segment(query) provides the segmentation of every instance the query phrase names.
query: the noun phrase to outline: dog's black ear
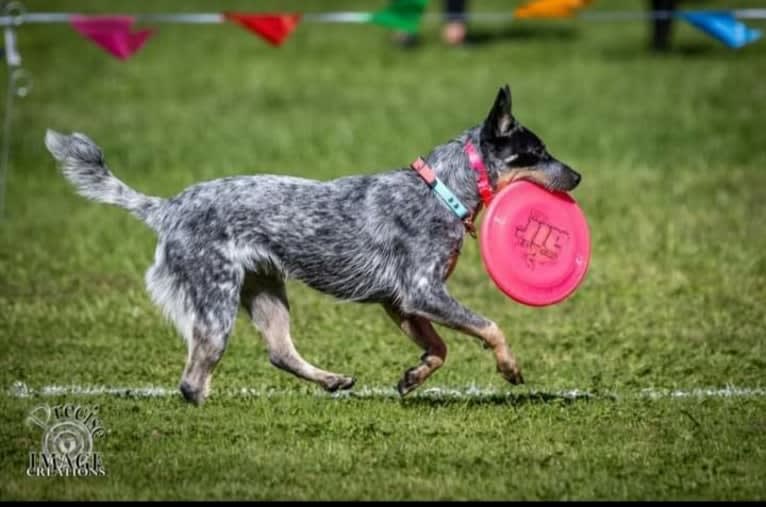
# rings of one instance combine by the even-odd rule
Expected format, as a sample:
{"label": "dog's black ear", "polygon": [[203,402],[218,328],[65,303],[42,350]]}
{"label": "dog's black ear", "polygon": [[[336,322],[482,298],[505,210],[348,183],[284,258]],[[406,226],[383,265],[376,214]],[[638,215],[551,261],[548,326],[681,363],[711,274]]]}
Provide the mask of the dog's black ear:
{"label": "dog's black ear", "polygon": [[484,124],[484,133],[490,137],[498,137],[506,135],[510,132],[513,124],[513,119],[511,109],[512,103],[510,87],[506,84],[504,87],[500,88],[499,92]]}

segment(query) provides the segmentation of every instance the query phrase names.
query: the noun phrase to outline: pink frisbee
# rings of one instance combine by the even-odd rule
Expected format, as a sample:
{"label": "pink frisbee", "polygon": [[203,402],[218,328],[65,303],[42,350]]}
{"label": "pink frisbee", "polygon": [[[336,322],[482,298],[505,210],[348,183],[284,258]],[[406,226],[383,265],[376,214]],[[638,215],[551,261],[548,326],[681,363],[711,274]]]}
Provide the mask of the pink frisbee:
{"label": "pink frisbee", "polygon": [[590,261],[590,240],[588,226],[584,215],[574,199],[565,193],[548,191],[538,185],[525,181],[518,181],[510,184],[494,197],[483,220],[480,238],[480,250],[486,270],[499,289],[511,298],[521,303],[532,306],[545,306],[558,303],[573,293],[584,278]]}

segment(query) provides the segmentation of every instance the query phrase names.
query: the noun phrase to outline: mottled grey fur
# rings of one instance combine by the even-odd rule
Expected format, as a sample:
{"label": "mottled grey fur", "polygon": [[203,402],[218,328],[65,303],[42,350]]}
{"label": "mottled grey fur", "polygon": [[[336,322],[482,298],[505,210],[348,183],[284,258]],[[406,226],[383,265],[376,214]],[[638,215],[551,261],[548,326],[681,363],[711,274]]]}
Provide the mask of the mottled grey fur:
{"label": "mottled grey fur", "polygon": [[[444,288],[450,259],[459,252],[466,231],[463,222],[437,200],[422,179],[408,167],[373,175],[351,176],[324,182],[286,176],[266,175],[229,177],[196,184],[168,199],[146,196],[128,187],[107,169],[100,148],[86,136],[78,133],[69,136],[47,131],[45,144],[76,189],[88,198],[127,209],[159,234],[154,263],[146,275],[146,285],[153,299],[173,321],[188,344],[189,354],[180,389],[188,400],[200,403],[206,397],[212,371],[223,353],[240,305],[244,306],[267,343],[272,364],[333,390],[352,387],[353,378],[321,370],[304,361],[293,347],[289,332],[289,310],[283,280],[295,278],[318,290],[341,299],[381,304],[426,351],[421,378],[404,378],[399,387],[403,395],[411,390],[444,361],[446,346],[430,364],[426,359],[430,349],[440,349],[438,335],[427,330],[431,321],[476,335],[496,351],[499,370],[513,383],[522,381],[520,371],[506,346],[504,337],[493,323],[456,302]],[[475,177],[462,147],[470,139],[480,150],[494,185],[520,167],[512,163],[522,157],[535,159],[522,167],[525,174],[542,174],[538,181],[563,191],[575,187],[580,176],[548,155],[538,138],[513,119],[510,112],[510,90],[502,88],[486,121],[433,150],[425,160],[470,210],[477,210],[480,204]],[[418,336],[429,333],[431,346]]]}

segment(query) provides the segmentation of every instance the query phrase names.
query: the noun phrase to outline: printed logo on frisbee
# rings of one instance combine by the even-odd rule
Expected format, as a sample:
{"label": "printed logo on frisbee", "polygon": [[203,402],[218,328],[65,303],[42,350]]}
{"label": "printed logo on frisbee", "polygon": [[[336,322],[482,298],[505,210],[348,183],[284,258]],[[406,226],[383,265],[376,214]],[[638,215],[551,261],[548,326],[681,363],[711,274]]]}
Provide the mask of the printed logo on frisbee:
{"label": "printed logo on frisbee", "polygon": [[73,477],[102,476],[106,475],[101,454],[94,451],[94,440],[105,435],[105,431],[97,415],[99,406],[92,407],[68,404],[51,407],[43,404],[31,410],[26,420],[28,424],[36,426],[43,430],[40,452],[30,450],[26,475],[32,477]]}
{"label": "printed logo on frisbee", "polygon": [[543,213],[533,210],[529,214],[526,224],[522,227],[517,225],[515,235],[519,244],[525,251],[524,255],[527,264],[530,269],[534,270],[537,265],[556,261],[563,247],[569,238],[569,234],[565,231],[550,224]]}

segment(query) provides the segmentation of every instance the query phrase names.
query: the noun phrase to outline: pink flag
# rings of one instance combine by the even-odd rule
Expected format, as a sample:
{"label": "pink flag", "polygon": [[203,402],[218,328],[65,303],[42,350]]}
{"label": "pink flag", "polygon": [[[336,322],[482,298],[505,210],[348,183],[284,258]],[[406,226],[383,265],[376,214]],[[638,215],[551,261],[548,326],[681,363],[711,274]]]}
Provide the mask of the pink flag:
{"label": "pink flag", "polygon": [[125,60],[139,50],[154,32],[148,29],[131,33],[131,28],[136,20],[130,16],[89,16],[73,15],[70,19],[72,27],[83,36],[91,40],[108,52],[121,60]]}

